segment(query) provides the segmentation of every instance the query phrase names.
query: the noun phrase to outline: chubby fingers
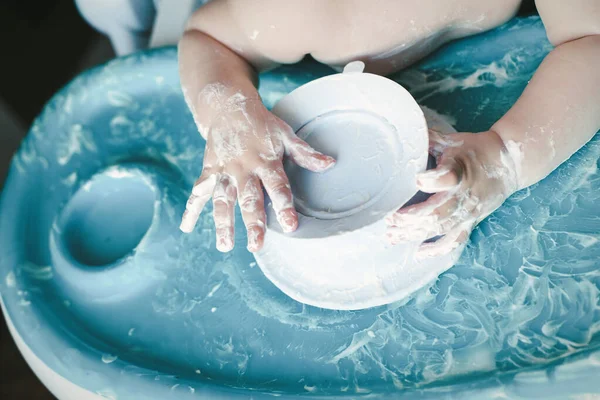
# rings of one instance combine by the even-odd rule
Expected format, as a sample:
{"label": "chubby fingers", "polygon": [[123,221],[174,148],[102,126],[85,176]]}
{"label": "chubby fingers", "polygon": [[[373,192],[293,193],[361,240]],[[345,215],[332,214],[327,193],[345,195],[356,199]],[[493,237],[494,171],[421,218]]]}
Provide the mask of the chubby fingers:
{"label": "chubby fingers", "polygon": [[[388,240],[393,244],[405,241],[424,241],[442,235],[447,235],[459,226],[466,224],[473,225],[476,219],[475,214],[478,201],[475,197],[462,192],[454,193],[438,193],[423,203],[416,205],[421,207],[412,212],[397,212],[387,218],[388,227],[387,234]],[[432,204],[424,204],[429,202]]]}
{"label": "chubby fingers", "polygon": [[222,174],[216,183],[213,194],[213,218],[215,223],[216,233],[216,249],[222,252],[227,252],[233,249],[234,245],[234,233],[235,205],[237,194],[236,186],[229,176]]}
{"label": "chubby fingers", "polygon": [[429,129],[429,153],[435,157],[438,162],[444,152],[448,148],[457,147],[462,145],[464,142],[458,139],[456,134],[443,134],[433,129]]}
{"label": "chubby fingers", "polygon": [[443,163],[436,168],[417,174],[416,181],[417,188],[423,192],[428,193],[432,193],[448,191],[457,187],[461,180],[462,176],[462,169],[455,163],[446,162],[448,163]]}
{"label": "chubby fingers", "polygon": [[443,193],[438,193],[422,203],[408,207],[408,212],[403,209],[389,216],[386,220],[388,225],[387,236],[390,242],[394,244],[405,241],[423,241],[445,233],[455,225],[455,213],[458,206],[456,197],[451,194]]}
{"label": "chubby fingers", "polygon": [[424,241],[442,235],[446,235],[460,225],[467,223],[472,223],[475,219],[474,214],[477,204],[477,200],[473,197],[460,192],[450,194],[440,193],[433,196],[424,203],[431,201],[431,205],[418,204],[423,207],[414,212],[398,212],[392,215],[387,218],[388,226],[387,237],[392,244],[396,244],[403,241]]}
{"label": "chubby fingers", "polygon": [[263,192],[259,178],[255,175],[249,175],[246,180],[240,182],[238,193],[238,200],[242,216],[247,232],[248,241],[247,248],[250,252],[255,252],[261,249],[264,243],[266,215],[264,205],[264,197]]}
{"label": "chubby fingers", "polygon": [[285,147],[287,155],[299,166],[313,172],[323,172],[333,167],[336,161],[333,157],[323,154],[312,148],[309,144],[302,140],[292,133],[288,133],[285,137]]}
{"label": "chubby fingers", "polygon": [[257,176],[261,179],[266,190],[273,204],[273,207],[276,213],[277,219],[284,232],[292,232],[296,230],[298,225],[298,216],[293,204],[293,197],[288,179],[286,175],[281,161],[277,161],[257,170]]}
{"label": "chubby fingers", "polygon": [[463,205],[457,196],[458,191],[460,190],[461,174],[460,170],[455,162],[445,161],[436,168],[417,175],[417,188],[426,193],[436,193],[425,201],[401,209],[386,218],[388,229],[387,236],[391,243],[395,244],[401,241],[409,241],[426,240],[436,236],[444,234],[460,222],[460,215],[455,215]]}
{"label": "chubby fingers", "polygon": [[415,256],[416,259],[421,260],[432,257],[437,257],[448,254],[459,248],[465,246],[469,238],[473,225],[472,223],[464,223],[457,226],[445,235],[445,236],[434,242],[421,244]]}
{"label": "chubby fingers", "polygon": [[217,181],[218,176],[205,171],[196,182],[192,190],[192,193],[187,202],[180,226],[180,230],[186,233],[191,233],[198,219],[206,204],[210,199]]}

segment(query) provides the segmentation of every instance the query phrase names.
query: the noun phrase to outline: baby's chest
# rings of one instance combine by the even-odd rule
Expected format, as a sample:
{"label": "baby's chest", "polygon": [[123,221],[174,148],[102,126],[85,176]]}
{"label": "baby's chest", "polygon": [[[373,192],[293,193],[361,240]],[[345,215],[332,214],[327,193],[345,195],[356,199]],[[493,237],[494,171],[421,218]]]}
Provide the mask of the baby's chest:
{"label": "baby's chest", "polygon": [[494,28],[505,22],[516,14],[522,0],[505,0],[501,1],[489,0],[425,0],[421,1],[409,0],[398,0],[394,1],[353,1],[343,2],[344,6],[339,11],[342,17],[337,19],[336,26],[329,30],[334,33],[311,53],[316,59],[334,66],[341,66],[351,60],[359,58],[365,60],[376,73],[388,73],[401,69],[425,56],[443,44],[450,40],[474,34]]}

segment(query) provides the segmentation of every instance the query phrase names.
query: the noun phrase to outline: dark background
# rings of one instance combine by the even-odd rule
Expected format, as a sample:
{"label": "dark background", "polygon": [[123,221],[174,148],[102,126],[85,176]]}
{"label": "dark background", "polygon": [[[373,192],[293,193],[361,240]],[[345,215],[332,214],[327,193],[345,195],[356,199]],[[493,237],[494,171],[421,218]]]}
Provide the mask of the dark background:
{"label": "dark background", "polygon": [[[61,87],[83,70],[114,57],[110,44],[105,37],[91,28],[79,15],[73,0],[0,0],[0,191],[3,184],[10,159],[28,128],[47,100]],[[32,373],[16,348],[2,317],[0,317],[0,399],[13,400],[29,399],[34,400],[54,399]],[[528,0],[522,5],[521,15],[536,12],[532,1]]]}
{"label": "dark background", "polygon": [[0,189],[4,180],[9,158],[35,117],[49,98],[79,72],[104,61],[114,56],[108,40],[101,34],[93,30],[79,14],[73,0],[0,0]]}
{"label": "dark background", "polygon": [[[47,100],[79,72],[113,57],[112,49],[107,39],[88,25],[79,14],[73,0],[0,0],[0,191],[4,181],[10,159],[26,131]],[[4,318],[0,316],[0,400],[45,400],[54,399],[30,370],[17,349],[7,329]]]}

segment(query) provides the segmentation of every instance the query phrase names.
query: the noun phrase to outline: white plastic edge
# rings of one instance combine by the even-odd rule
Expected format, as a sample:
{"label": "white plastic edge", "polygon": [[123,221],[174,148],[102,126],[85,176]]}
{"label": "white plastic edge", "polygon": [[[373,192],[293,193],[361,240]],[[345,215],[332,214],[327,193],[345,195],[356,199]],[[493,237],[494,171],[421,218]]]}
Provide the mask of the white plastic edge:
{"label": "white plastic edge", "polygon": [[63,377],[50,368],[39,358],[34,353],[18,333],[8,313],[0,295],[0,305],[10,333],[24,359],[35,374],[48,390],[56,397],[60,400],[106,400],[106,398],[76,385]]}

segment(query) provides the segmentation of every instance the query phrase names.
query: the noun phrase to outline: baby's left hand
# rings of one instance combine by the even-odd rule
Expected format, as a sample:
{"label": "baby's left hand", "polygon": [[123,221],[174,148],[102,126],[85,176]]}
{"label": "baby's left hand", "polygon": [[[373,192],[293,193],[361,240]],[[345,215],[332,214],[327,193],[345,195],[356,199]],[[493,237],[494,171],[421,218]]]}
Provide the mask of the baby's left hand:
{"label": "baby's left hand", "polygon": [[388,227],[387,235],[392,244],[407,241],[424,241],[440,235],[445,235],[435,242],[422,244],[417,254],[419,258],[443,255],[465,245],[474,226],[485,218],[503,203],[505,199],[518,189],[518,179],[515,165],[507,151],[503,141],[496,132],[490,131],[477,134],[469,133],[456,133],[443,135],[430,129],[430,153],[436,158],[437,164],[436,168],[417,175],[417,189],[427,193],[435,193],[426,201],[400,209],[387,218]]}

